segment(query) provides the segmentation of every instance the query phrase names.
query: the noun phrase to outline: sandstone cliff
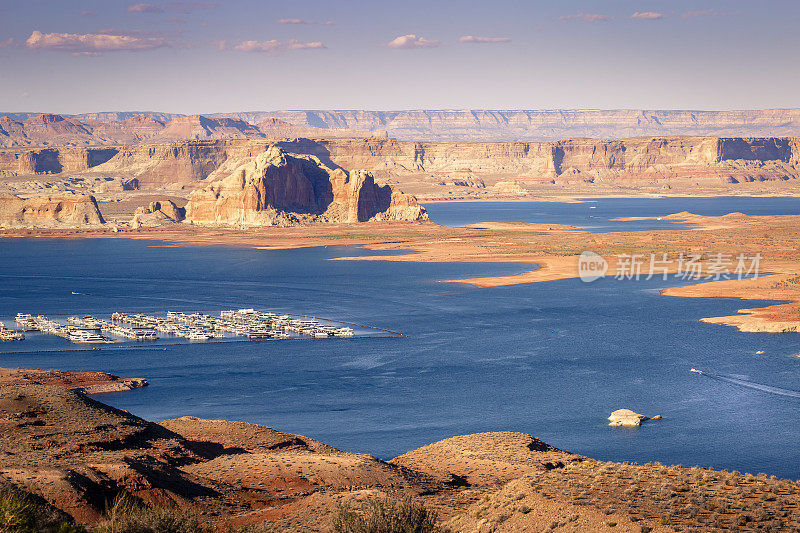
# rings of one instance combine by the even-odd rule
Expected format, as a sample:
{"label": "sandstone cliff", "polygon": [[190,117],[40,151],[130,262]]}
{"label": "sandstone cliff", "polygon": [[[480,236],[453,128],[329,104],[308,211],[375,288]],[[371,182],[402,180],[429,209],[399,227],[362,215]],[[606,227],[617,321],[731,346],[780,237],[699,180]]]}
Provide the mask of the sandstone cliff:
{"label": "sandstone cliff", "polygon": [[103,224],[103,220],[94,197],[87,195],[74,195],[70,194],[57,197],[37,197],[24,199],[8,194],[0,194],[0,228],[43,227],[73,227],[96,226]]}
{"label": "sandstone cliff", "polygon": [[382,174],[399,176],[411,174],[457,175],[466,171],[476,175],[506,176],[541,182],[634,182],[645,183],[662,182],[668,185],[671,180],[711,181],[715,183],[728,182],[796,179],[800,174],[800,144],[797,139],[767,138],[649,137],[613,140],[574,139],[554,142],[465,143],[405,142],[388,139],[331,139],[312,142],[301,140],[285,145],[288,150],[328,157],[343,168],[362,168]]}
{"label": "sandstone cliff", "polygon": [[381,186],[376,184],[371,174],[361,171],[349,172],[324,166],[317,157],[289,154],[274,145],[265,151],[244,160],[229,176],[193,193],[186,208],[186,220],[195,223],[232,224],[249,226],[260,225],[287,225],[310,222],[364,222],[372,220],[390,221],[397,220],[420,220],[428,218],[425,211],[414,198],[405,195],[387,185]]}
{"label": "sandstone cliff", "polygon": [[252,158],[274,144],[291,153],[313,155],[330,168],[338,166],[348,170],[363,169],[382,179],[393,180],[410,193],[425,194],[452,189],[492,189],[497,182],[517,181],[521,187],[548,184],[593,190],[595,185],[667,191],[673,188],[687,192],[700,185],[735,191],[748,182],[787,182],[782,188],[789,191],[800,174],[800,138],[686,137],[640,137],[614,140],[573,139],[553,142],[412,142],[373,138],[299,139],[276,142],[241,139],[183,141],[159,144],[135,144],[112,148],[88,148],[74,147],[0,150],[0,176],[15,176],[36,173],[88,173],[92,177],[120,179],[124,188],[157,189],[195,189],[205,180],[215,181],[230,174],[243,159]]}
{"label": "sandstone cliff", "polygon": [[800,109],[779,109],[773,110],[696,111],[670,110],[415,110],[393,111],[338,110],[306,110],[220,114],[220,116],[232,116],[252,122],[259,122],[267,118],[277,118],[294,124],[313,126],[320,128],[346,128],[371,131],[386,131],[390,137],[406,140],[443,141],[540,141],[565,139],[574,137],[619,138],[644,136],[800,136]]}

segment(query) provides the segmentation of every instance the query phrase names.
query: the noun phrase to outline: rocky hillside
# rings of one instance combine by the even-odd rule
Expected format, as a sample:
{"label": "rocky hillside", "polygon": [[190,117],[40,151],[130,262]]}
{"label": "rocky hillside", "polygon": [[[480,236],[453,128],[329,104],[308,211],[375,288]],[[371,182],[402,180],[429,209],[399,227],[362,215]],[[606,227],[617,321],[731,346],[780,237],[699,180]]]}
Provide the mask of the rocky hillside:
{"label": "rocky hillside", "polygon": [[69,194],[58,196],[36,197],[25,199],[9,194],[0,193],[0,228],[47,228],[70,227],[89,227],[102,225],[104,221],[94,197],[89,195],[79,195]]}
{"label": "rocky hillside", "polygon": [[642,136],[800,136],[800,109],[778,109],[780,110],[720,111],[641,110],[415,110],[393,111],[339,110],[307,110],[219,114],[257,123],[269,117],[297,124],[325,128],[347,128],[370,131],[386,131],[390,137],[405,140],[438,141],[541,141],[585,137],[608,139]]}
{"label": "rocky hillside", "polygon": [[[193,223],[248,225],[288,225],[311,222],[358,222],[426,219],[425,210],[417,204],[414,198],[403,194],[387,185],[381,186],[375,183],[371,174],[361,171],[349,172],[324,166],[317,157],[288,154],[275,145],[252,157],[228,161],[209,178],[214,183],[193,193],[186,207],[186,220]],[[223,173],[226,167],[233,167],[228,176],[215,182],[215,177]]]}
{"label": "rocky hillside", "polygon": [[[87,146],[129,144],[144,142],[165,142],[181,140],[216,139],[287,138],[305,136],[322,136],[335,137],[345,135],[349,137],[374,136],[374,134],[339,128],[329,129],[294,125],[278,119],[265,119],[258,125],[228,117],[212,118],[199,115],[177,116],[164,120],[147,115],[107,114],[91,114],[82,119],[49,114],[13,118],[8,116],[0,116],[0,147]],[[111,120],[99,120],[95,117],[106,118]]]}
{"label": "rocky hillside", "polygon": [[62,388],[34,385],[0,387],[0,486],[9,485],[38,497],[87,525],[102,522],[108,503],[121,493],[132,495],[148,505],[196,514],[202,523],[220,532],[254,525],[272,531],[331,531],[338,504],[385,497],[398,499],[408,495],[439,512],[440,520],[452,531],[541,531],[545,530],[655,532],[721,529],[744,531],[794,531],[800,524],[800,484],[793,481],[696,467],[686,468],[657,464],[635,465],[598,461],[554,448],[526,434],[501,432],[459,436],[425,446],[387,462],[365,454],[348,453],[303,436],[287,434],[256,424],[200,419],[188,416],[156,424]]}

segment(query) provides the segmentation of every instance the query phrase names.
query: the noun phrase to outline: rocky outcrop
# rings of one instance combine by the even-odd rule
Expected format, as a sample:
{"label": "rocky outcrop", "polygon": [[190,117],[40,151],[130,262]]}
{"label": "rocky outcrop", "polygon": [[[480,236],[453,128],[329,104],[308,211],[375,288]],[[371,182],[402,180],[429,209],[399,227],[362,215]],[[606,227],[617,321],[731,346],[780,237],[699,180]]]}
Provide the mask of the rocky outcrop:
{"label": "rocky outcrop", "polygon": [[11,386],[35,384],[61,387],[89,395],[114,392],[123,392],[147,386],[148,382],[143,378],[121,378],[115,375],[103,372],[76,372],[57,370],[26,369],[21,367],[14,369],[0,368],[0,388]]}
{"label": "rocky outcrop", "polygon": [[148,206],[144,206],[137,208],[130,223],[132,228],[149,227],[157,227],[174,224],[185,220],[185,208],[180,208],[176,204],[169,200],[152,201]]}
{"label": "rocky outcrop", "polygon": [[611,413],[611,414],[608,418],[609,422],[608,426],[618,426],[637,427],[647,420],[658,420],[662,418],[659,414],[653,417],[648,417],[628,409],[620,409]]}
{"label": "rocky outcrop", "polygon": [[290,154],[274,145],[252,158],[247,158],[227,177],[193,193],[186,208],[186,221],[208,224],[230,224],[247,226],[270,225],[287,225],[318,222],[364,222],[372,220],[390,221],[397,220],[420,220],[428,218],[425,211],[414,198],[403,194],[387,185],[381,186],[376,184],[371,174],[361,171],[349,172],[324,166],[317,157]]}
{"label": "rocky outcrop", "polygon": [[66,194],[62,196],[36,197],[25,199],[9,194],[0,194],[0,227],[7,228],[23,228],[34,227],[38,228],[61,227],[81,227],[102,225],[104,221],[94,197],[89,195]]}

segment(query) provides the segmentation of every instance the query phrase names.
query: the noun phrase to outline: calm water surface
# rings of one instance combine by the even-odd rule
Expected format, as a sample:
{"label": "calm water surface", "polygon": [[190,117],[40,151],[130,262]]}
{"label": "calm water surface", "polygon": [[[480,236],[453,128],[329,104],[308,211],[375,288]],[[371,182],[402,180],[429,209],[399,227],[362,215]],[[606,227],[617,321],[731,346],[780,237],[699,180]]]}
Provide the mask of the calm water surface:
{"label": "calm water surface", "polygon": [[707,216],[718,216],[733,212],[740,212],[751,215],[777,215],[800,214],[800,198],[778,197],[753,198],[743,197],[693,197],[689,198],[623,198],[585,199],[582,203],[536,202],[457,202],[424,204],[432,220],[442,225],[459,226],[481,222],[522,222],[564,224],[576,226],[594,232],[644,231],[658,229],[689,229],[690,225],[665,220],[639,221],[614,221],[610,219],[621,217],[659,217],[684,211]]}
{"label": "calm water surface", "polygon": [[[75,351],[76,346],[56,337],[31,335],[25,342],[0,344],[1,365],[105,371],[151,380],[148,388],[100,398],[152,421],[185,415],[250,421],[313,437],[348,451],[370,452],[385,459],[445,437],[482,431],[505,430],[528,432],[556,446],[601,459],[696,464],[800,478],[800,400],[780,391],[800,391],[800,347],[797,334],[744,334],[733,328],[697,322],[702,317],[736,313],[736,309],[763,304],[729,299],[682,299],[658,295],[658,289],[683,282],[601,280],[588,284],[573,280],[485,289],[437,282],[442,279],[511,274],[530,267],[517,264],[458,264],[326,261],[337,256],[373,253],[343,246],[279,251],[216,246],[173,248],[146,241],[0,239],[0,316],[26,312],[65,316],[77,313],[213,311],[234,307],[251,307],[322,316],[404,332],[409,337],[192,344],[131,350],[111,349]],[[665,418],[636,430],[606,427],[609,412],[624,407]],[[738,384],[689,373],[691,366],[742,381]],[[776,388],[768,392],[754,388],[761,384]],[[568,210],[583,204],[560,204]]]}

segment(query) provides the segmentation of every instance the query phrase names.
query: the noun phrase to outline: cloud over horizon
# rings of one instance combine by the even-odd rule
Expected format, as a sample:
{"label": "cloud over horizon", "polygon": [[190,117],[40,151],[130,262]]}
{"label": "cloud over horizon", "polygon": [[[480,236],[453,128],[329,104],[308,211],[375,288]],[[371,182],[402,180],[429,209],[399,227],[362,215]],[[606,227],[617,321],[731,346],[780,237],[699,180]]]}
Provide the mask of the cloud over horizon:
{"label": "cloud over horizon", "polygon": [[[260,41],[252,40],[244,41],[232,46],[231,49],[241,52],[256,52],[265,53],[271,55],[276,55],[290,51],[313,49],[326,49],[325,45],[320,42],[305,42],[294,39],[286,41],[280,41],[276,40]],[[218,41],[214,43],[221,51],[229,48],[225,41]]]}
{"label": "cloud over horizon", "polygon": [[400,36],[385,44],[385,46],[395,49],[411,49],[432,48],[442,46],[443,42],[436,40],[431,40],[412,34],[409,34]]}
{"label": "cloud over horizon", "polygon": [[612,20],[612,18],[606,15],[589,13],[577,13],[579,14],[568,15],[559,17],[556,19],[560,21],[577,20],[581,20],[585,22],[603,22]]}
{"label": "cloud over horizon", "polygon": [[219,7],[219,3],[212,2],[185,0],[175,0],[165,4],[141,3],[131,4],[127,6],[126,11],[133,13],[162,13],[168,11],[175,11],[187,14],[197,10],[206,9],[214,9]]}
{"label": "cloud over horizon", "polygon": [[289,19],[280,19],[276,21],[278,24],[299,25],[305,25],[316,24],[316,21],[305,20],[297,18],[293,18]]}
{"label": "cloud over horizon", "polygon": [[635,12],[631,17],[632,19],[647,20],[657,20],[665,18],[665,16],[663,13],[655,12]]}
{"label": "cloud over horizon", "polygon": [[25,42],[25,46],[32,50],[48,50],[72,53],[74,55],[98,55],[105,52],[126,51],[141,51],[164,47],[173,46],[164,36],[147,36],[135,35],[134,32],[126,33],[116,30],[102,30],[96,33],[82,34],[56,33],[43,33],[35,29]]}
{"label": "cloud over horizon", "polygon": [[468,35],[459,38],[459,42],[462,43],[485,44],[486,43],[506,43],[511,42],[512,38],[500,37],[479,37]]}

